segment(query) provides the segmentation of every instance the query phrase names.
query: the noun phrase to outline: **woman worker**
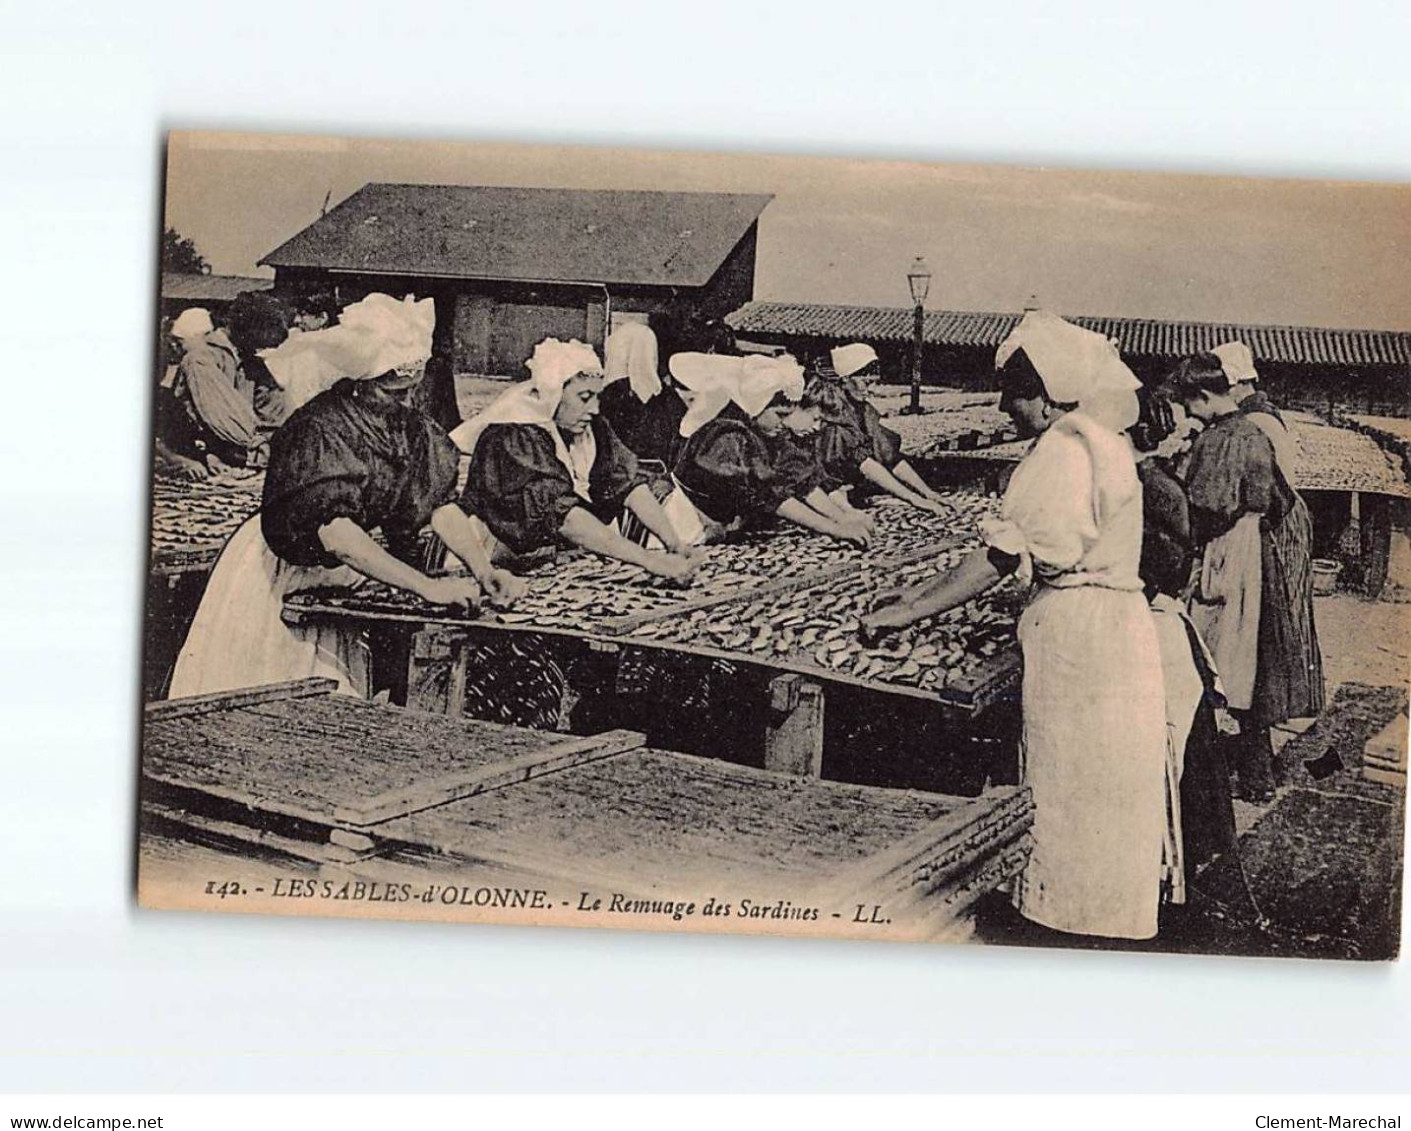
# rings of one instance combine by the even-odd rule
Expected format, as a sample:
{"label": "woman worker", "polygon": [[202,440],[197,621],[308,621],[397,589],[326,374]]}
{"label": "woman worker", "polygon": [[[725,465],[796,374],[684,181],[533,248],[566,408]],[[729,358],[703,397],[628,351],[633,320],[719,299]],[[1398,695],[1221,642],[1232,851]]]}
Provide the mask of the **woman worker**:
{"label": "woman worker", "polygon": [[[176,665],[169,694],[187,696],[313,676],[336,678],[341,692],[366,696],[370,687],[368,656],[357,636],[322,626],[288,626],[280,619],[284,597],[315,587],[355,587],[369,576],[410,592],[433,604],[474,608],[485,591],[497,603],[511,603],[522,585],[509,574],[490,568],[471,522],[455,504],[457,452],[443,431],[406,405],[429,357],[434,310],[431,300],[401,302],[377,293],[344,311],[340,327],[299,336],[305,345],[321,334],[324,360],[344,378],[297,410],[273,438],[261,509],[232,536],[217,562]],[[426,522],[469,566],[473,577],[429,577],[407,563],[415,553],[418,534]],[[384,550],[370,535],[380,527],[390,548]]]}
{"label": "woman worker", "polygon": [[611,333],[604,346],[604,380],[600,398],[600,414],[612,427],[617,436],[639,459],[657,461],[664,470],[672,468],[682,443],[679,428],[687,408],[673,385],[665,384],[659,373],[659,355],[656,335],[645,323],[627,322]]}
{"label": "woman worker", "polygon": [[1139,571],[1142,536],[1142,494],[1125,430],[1137,420],[1136,381],[1108,340],[1045,312],[1029,312],[1000,347],[996,359],[1003,390],[1002,406],[1023,433],[1038,439],[1009,482],[999,518],[985,526],[986,542],[952,571],[907,592],[863,619],[868,638],[963,604],[1011,573],[1036,583],[1018,629],[1024,659],[1022,752],[1024,775],[1036,803],[1032,854],[1014,892],[1015,905],[1026,919],[1059,932],[1142,940],[1155,936],[1162,874],[1166,726],[1159,650]]}
{"label": "woman worker", "polygon": [[1255,420],[1240,411],[1219,357],[1204,354],[1181,362],[1172,381],[1187,411],[1206,425],[1193,442],[1186,472],[1193,536],[1202,558],[1190,605],[1191,617],[1213,655],[1240,733],[1234,744],[1240,795],[1249,800],[1266,800],[1274,796],[1275,768],[1268,727],[1288,719],[1317,714],[1325,700],[1321,663],[1313,620],[1311,586],[1305,586],[1312,533],[1306,509],[1282,472],[1274,446]]}
{"label": "woman worker", "polygon": [[1144,389],[1139,392],[1141,415],[1130,431],[1143,492],[1143,536],[1139,572],[1152,613],[1162,662],[1167,731],[1167,896],[1171,903],[1182,904],[1198,869],[1219,856],[1238,849],[1228,769],[1218,731],[1217,712],[1223,715],[1224,701],[1213,662],[1186,611],[1182,598],[1190,577],[1194,554],[1186,492],[1170,461],[1188,440],[1190,422],[1160,394]]}
{"label": "woman worker", "polygon": [[871,541],[871,527],[859,516],[848,514],[820,488],[821,472],[811,445],[798,444],[796,437],[818,427],[817,413],[803,407],[804,372],[792,359],[689,353],[673,355],[668,367],[687,392],[688,410],[679,429],[685,442],[673,471],[676,489],[664,505],[684,542],[698,545],[718,528],[772,521],[775,517],[865,548]]}
{"label": "woman worker", "polygon": [[[696,567],[653,494],[634,457],[598,412],[603,372],[593,348],[577,340],[566,342],[551,338],[538,344],[527,365],[532,377],[505,392],[485,410],[453,431],[452,440],[472,457],[462,505],[483,522],[491,535],[518,555],[563,541],[640,567],[677,584],[687,584]],[[666,552],[649,550],[623,537],[613,522],[626,509],[666,546]]]}
{"label": "woman worker", "polygon": [[902,456],[900,436],[882,424],[880,414],[868,397],[864,383],[876,378],[881,372],[877,352],[863,342],[834,348],[828,358],[818,360],[810,391],[823,410],[819,439],[819,457],[823,465],[830,492],[843,492],[865,480],[883,491],[919,507],[939,513],[949,513],[942,495],[930,487]]}

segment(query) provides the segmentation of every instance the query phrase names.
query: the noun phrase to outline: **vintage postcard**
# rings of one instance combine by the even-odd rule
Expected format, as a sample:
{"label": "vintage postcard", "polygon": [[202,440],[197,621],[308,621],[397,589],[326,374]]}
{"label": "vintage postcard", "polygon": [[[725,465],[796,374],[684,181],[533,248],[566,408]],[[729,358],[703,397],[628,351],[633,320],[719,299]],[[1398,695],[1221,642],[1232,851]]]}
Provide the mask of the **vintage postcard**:
{"label": "vintage postcard", "polygon": [[1411,593],[1411,186],[192,132],[169,136],[153,398],[151,543],[143,660],[138,900],[149,908],[1373,960],[1397,957],[1404,854]]}

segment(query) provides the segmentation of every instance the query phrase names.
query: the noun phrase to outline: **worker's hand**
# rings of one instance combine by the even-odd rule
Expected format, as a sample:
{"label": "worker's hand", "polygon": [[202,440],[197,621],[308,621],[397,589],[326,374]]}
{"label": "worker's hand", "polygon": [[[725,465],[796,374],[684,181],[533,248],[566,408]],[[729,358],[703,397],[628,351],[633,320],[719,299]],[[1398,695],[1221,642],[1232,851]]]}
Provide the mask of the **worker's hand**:
{"label": "worker's hand", "polygon": [[190,458],[177,456],[173,460],[173,467],[179,477],[192,481],[200,481],[208,479],[211,474],[210,470],[201,462]]}
{"label": "worker's hand", "polygon": [[529,586],[526,582],[509,571],[502,569],[492,569],[482,582],[485,595],[496,608],[508,608],[523,596]]}
{"label": "worker's hand", "polygon": [[837,523],[839,538],[861,549],[866,549],[872,544],[872,531],[862,524],[851,519],[846,519]]}
{"label": "worker's hand", "polygon": [[869,612],[874,612],[898,604],[906,593],[906,587],[898,587],[878,592],[872,599],[869,605]]}
{"label": "worker's hand", "polygon": [[877,613],[870,613],[861,618],[858,633],[860,641],[867,647],[875,646],[881,639],[895,627],[886,621],[882,615]]}
{"label": "worker's hand", "polygon": [[937,500],[926,498],[918,505],[922,509],[929,512],[943,517],[953,514],[952,509],[947,505]]}
{"label": "worker's hand", "polygon": [[692,559],[682,555],[666,553],[650,553],[645,566],[652,573],[682,587],[689,586],[701,559]]}
{"label": "worker's hand", "polygon": [[855,521],[863,526],[871,533],[875,533],[876,527],[876,521],[875,517],[863,511],[851,507],[846,513],[846,517],[851,521]]}
{"label": "worker's hand", "polygon": [[431,604],[455,608],[467,613],[478,611],[482,598],[481,586],[472,578],[467,576],[445,576],[447,577],[427,578],[420,588],[418,595]]}
{"label": "worker's hand", "polygon": [[1239,722],[1227,709],[1215,709],[1215,719],[1218,731],[1222,734],[1228,736],[1237,736],[1242,732]]}

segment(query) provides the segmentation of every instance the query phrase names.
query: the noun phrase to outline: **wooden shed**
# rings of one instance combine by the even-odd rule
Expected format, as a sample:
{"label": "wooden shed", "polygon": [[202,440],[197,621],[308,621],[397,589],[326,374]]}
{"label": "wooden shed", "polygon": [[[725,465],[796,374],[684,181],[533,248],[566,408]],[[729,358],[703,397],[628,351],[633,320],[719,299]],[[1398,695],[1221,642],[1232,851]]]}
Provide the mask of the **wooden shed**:
{"label": "wooden shed", "polygon": [[[431,383],[447,386],[456,373],[520,377],[535,344],[546,337],[579,338],[601,347],[616,318],[645,315],[654,321],[720,318],[753,297],[758,217],[773,197],[756,194],[587,190],[453,185],[370,183],[259,261],[275,269],[280,290],[332,290],[342,304],[374,291],[435,297],[437,320]],[[442,417],[447,402],[444,389],[428,393],[433,409]]]}

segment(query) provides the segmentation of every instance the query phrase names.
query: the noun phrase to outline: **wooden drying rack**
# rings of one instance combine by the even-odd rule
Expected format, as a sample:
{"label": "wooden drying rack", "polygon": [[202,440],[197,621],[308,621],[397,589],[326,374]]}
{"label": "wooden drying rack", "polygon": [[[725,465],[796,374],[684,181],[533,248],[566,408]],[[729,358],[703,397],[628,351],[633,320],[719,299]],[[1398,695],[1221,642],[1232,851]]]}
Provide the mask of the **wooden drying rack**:
{"label": "wooden drying rack", "polygon": [[767,768],[819,777],[823,760],[824,712],[828,687],[851,687],[882,695],[933,703],[945,711],[973,718],[1013,693],[1021,674],[1017,648],[1005,648],[967,672],[953,672],[941,687],[928,689],[861,678],[806,663],[705,645],[663,641],[632,635],[640,627],[701,611],[735,606],[815,587],[869,569],[894,569],[939,555],[961,544],[962,538],[952,537],[884,557],[843,562],[793,577],[768,580],[733,591],[691,598],[640,613],[592,620],[577,628],[530,623],[501,623],[489,618],[471,618],[436,609],[410,609],[360,600],[356,592],[333,597],[314,591],[290,596],[283,617],[290,624],[330,621],[360,627],[403,625],[410,635],[405,697],[399,702],[414,709],[458,715],[463,711],[469,648],[475,639],[500,634],[565,641],[587,653],[613,679],[624,655],[634,652],[724,661],[759,671],[767,681],[769,716],[764,738]]}

